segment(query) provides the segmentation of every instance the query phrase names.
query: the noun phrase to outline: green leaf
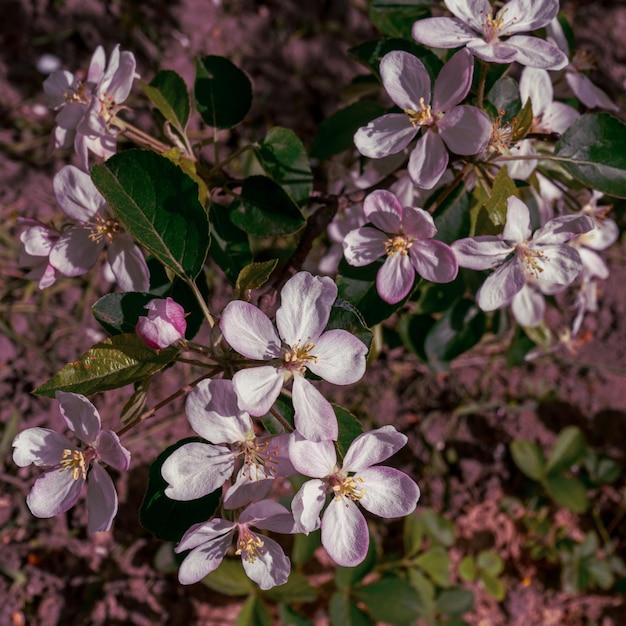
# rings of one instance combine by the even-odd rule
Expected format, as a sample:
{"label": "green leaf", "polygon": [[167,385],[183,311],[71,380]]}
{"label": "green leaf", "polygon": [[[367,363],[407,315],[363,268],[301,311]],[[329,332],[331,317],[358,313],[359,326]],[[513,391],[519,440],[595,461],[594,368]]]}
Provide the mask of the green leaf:
{"label": "green leaf", "polygon": [[419,567],[438,585],[442,587],[448,587],[450,584],[450,561],[448,553],[443,547],[435,546],[417,557],[413,562]]}
{"label": "green leaf", "polygon": [[463,558],[459,564],[458,568],[458,572],[461,578],[466,581],[471,582],[475,580],[477,574],[477,570],[475,562],[472,556],[468,555]]}
{"label": "green leaf", "polygon": [[429,315],[416,314],[418,315],[403,315],[400,319],[398,325],[398,331],[404,345],[415,354],[424,362],[428,361],[424,348],[424,344],[427,333],[435,323],[435,319]]}
{"label": "green leaf", "polygon": [[608,561],[597,558],[588,559],[587,568],[595,584],[603,590],[608,590],[612,588],[615,582],[615,578]]}
{"label": "green leaf", "polygon": [[407,38],[392,37],[391,39],[383,39],[370,41],[362,43],[350,49],[348,53],[356,60],[372,71],[376,76],[380,77],[380,72],[379,70],[380,62],[385,55],[393,51],[402,51],[407,52],[418,58],[424,65],[433,81],[440,71],[443,64],[439,58],[429,49],[414,42],[410,36]]}
{"label": "green leaf", "polygon": [[[230,218],[230,209],[214,203],[210,209],[211,243],[209,251],[210,256],[224,272],[231,285],[234,287],[240,272],[244,267],[251,263],[253,259],[250,247],[248,234],[234,225]],[[233,205],[238,208],[241,202],[237,201]]]}
{"label": "green leaf", "polygon": [[284,188],[298,205],[303,205],[308,201],[312,188],[313,178],[308,156],[302,142],[292,130],[280,127],[273,127],[259,143],[254,151],[267,175]]}
{"label": "green leaf", "polygon": [[455,527],[453,523],[432,509],[425,508],[420,512],[419,516],[424,525],[427,534],[433,539],[445,547],[451,547],[455,541]]}
{"label": "green leaf", "polygon": [[373,24],[383,35],[391,37],[401,37],[407,39],[411,39],[411,32],[413,23],[417,20],[430,16],[430,0],[413,0],[409,3],[396,0],[369,0],[369,17]]}
{"label": "green leaf", "polygon": [[369,349],[371,346],[373,335],[372,331],[368,328],[359,310],[350,303],[344,300],[338,298],[332,305],[328,323],[325,328],[325,332],[330,330],[339,329],[345,330],[360,339]]}
{"label": "green leaf", "polygon": [[145,410],[148,392],[153,378],[147,378],[135,384],[135,390],[122,409],[120,413],[120,419],[123,424],[126,424],[138,418]]}
{"label": "green leaf", "polygon": [[[420,295],[416,301],[415,311],[419,314],[430,314],[443,312],[451,307],[463,294],[465,290],[465,286],[463,280],[455,280],[448,283],[437,283],[425,282],[420,284],[417,293]],[[428,329],[422,327],[423,335]]]}
{"label": "green leaf", "polygon": [[206,209],[198,202],[198,185],[178,167],[166,158],[153,152],[141,150],[128,150],[115,155],[102,164],[95,164],[91,171],[93,182],[105,198],[123,226],[139,244],[144,247],[181,278],[194,279],[203,267],[209,246],[209,226]]}
{"label": "green leaf", "polygon": [[281,186],[265,176],[255,175],[245,179],[241,188],[242,204],[239,210],[231,213],[231,220],[237,227],[251,235],[258,236],[277,236],[295,233],[303,227],[306,222],[299,209]]}
{"label": "green leaf", "polygon": [[336,447],[339,455],[343,458],[354,439],[364,431],[361,423],[356,416],[337,404],[331,404],[337,418],[339,431],[338,439],[336,443]]}
{"label": "green leaf", "polygon": [[495,235],[501,233],[506,221],[508,202],[508,198],[511,196],[519,197],[519,192],[513,181],[509,176],[506,164],[498,172],[494,180],[491,193],[483,203],[472,208],[470,212],[471,218],[471,232],[475,235]]}
{"label": "green leaf", "polygon": [[253,594],[246,601],[233,626],[273,626],[274,620],[271,613],[266,605],[261,598]]}
{"label": "green leaf", "polygon": [[549,475],[546,479],[545,486],[548,493],[555,503],[565,507],[576,513],[580,514],[586,512],[589,506],[586,489],[582,482],[577,479],[558,475]]}
{"label": "green leaf", "polygon": [[315,626],[312,621],[298,613],[286,604],[280,604],[278,608],[279,614],[279,623],[284,626]]}
{"label": "green leaf", "polygon": [[268,281],[271,274],[278,264],[278,259],[274,259],[264,262],[253,263],[244,267],[239,274],[235,286],[236,293],[242,298],[246,291],[260,288]]}
{"label": "green leaf", "polygon": [[285,584],[274,587],[272,589],[264,591],[264,596],[276,602],[302,603],[312,602],[316,600],[317,594],[304,575],[296,571],[292,571],[289,576],[288,580]]}
{"label": "green leaf", "polygon": [[525,137],[529,132],[532,127],[534,118],[532,108],[532,103],[530,97],[524,105],[517,116],[513,119],[511,141],[516,142]]}
{"label": "green leaf", "polygon": [[407,558],[410,558],[416,555],[421,549],[424,539],[424,525],[417,515],[412,514],[405,517],[403,528],[403,537],[404,553]]}
{"label": "green leaf", "polygon": [[133,334],[123,334],[108,338],[92,347],[75,361],[65,366],[48,381],[34,390],[35,394],[54,398],[56,390],[90,395],[100,392],[119,388],[142,380],[152,375],[174,360],[179,351],[176,347],[169,347],[159,351],[148,348],[140,338]]}
{"label": "green leaf", "polygon": [[498,79],[487,93],[486,98],[490,102],[501,117],[501,123],[512,122],[520,110],[522,105],[520,97],[519,86],[517,81],[507,75]]}
{"label": "green leaf", "polygon": [[420,614],[422,606],[421,601],[412,586],[400,578],[388,577],[353,591],[356,598],[366,606],[371,616],[376,620],[400,626],[411,626]]}
{"label": "green leaf", "polygon": [[139,520],[143,528],[163,541],[178,542],[190,527],[198,522],[207,521],[216,510],[221,498],[221,488],[201,498],[191,501],[179,501],[168,498],[165,493],[168,484],[161,474],[162,465],[173,452],[187,443],[201,441],[198,437],[191,437],[180,441],[161,452],[150,467],[146,491],[139,512]]}
{"label": "green leaf", "polygon": [[331,626],[373,626],[373,621],[353,603],[347,595],[337,592],[331,596],[329,603],[328,609]]}
{"label": "green leaf", "polygon": [[424,208],[430,211],[435,207],[432,216],[437,230],[436,239],[445,243],[450,244],[458,239],[468,236],[470,231],[469,197],[464,182],[461,178],[457,184],[451,187],[445,186],[431,195],[426,202]]}
{"label": "green leaf", "polygon": [[171,70],[162,70],[157,73],[149,84],[140,81],[140,86],[146,95],[168,122],[183,135],[190,115],[190,99],[186,84],[180,75]]}
{"label": "green leaf", "polygon": [[496,552],[485,550],[479,553],[476,560],[476,564],[478,568],[494,576],[498,576],[504,570],[504,561]]}
{"label": "green leaf", "polygon": [[322,160],[327,159],[345,150],[354,148],[353,138],[356,131],[361,127],[366,125],[374,119],[386,113],[386,109],[375,102],[366,100],[354,103],[336,112],[320,123],[317,130],[317,134],[312,143],[310,151],[311,157]]}
{"label": "green leaf", "polygon": [[315,552],[321,545],[321,531],[318,530],[310,533],[307,535],[300,533],[294,535],[294,541],[291,553],[291,561],[296,565],[301,565],[309,561]]}
{"label": "green leaf", "polygon": [[435,608],[435,588],[432,582],[427,578],[423,574],[418,568],[410,568],[407,570],[408,580],[411,586],[416,589],[419,595],[421,604],[420,615],[430,625],[434,624]]}
{"label": "green leaf", "polygon": [[378,294],[375,282],[377,273],[381,263],[376,262],[364,267],[354,267],[341,260],[339,268],[339,273],[337,277],[338,294],[340,298],[347,301],[356,307],[361,314],[367,326],[371,327],[386,319],[403,306],[407,298],[398,303],[391,305],[383,301]]}
{"label": "green leaf", "polygon": [[258,589],[256,584],[246,575],[240,558],[229,559],[225,558],[216,570],[211,572],[200,581],[213,590],[228,596],[238,596],[247,595],[254,592]]}
{"label": "green leaf", "polygon": [[510,449],[514,462],[525,475],[536,481],[542,481],[546,474],[545,459],[542,451],[537,443],[524,440],[515,440],[510,445]]}
{"label": "green leaf", "polygon": [[105,330],[111,334],[134,333],[138,318],[147,314],[145,305],[156,297],[152,294],[137,292],[125,292],[108,294],[100,298],[92,307],[94,318],[102,325]]}
{"label": "green leaf", "polygon": [[573,122],[556,144],[554,156],[559,157],[560,164],[572,177],[586,185],[602,192],[622,198],[626,198],[626,152],[623,147],[626,143],[626,124],[607,113],[589,113],[582,116]]}
{"label": "green leaf", "polygon": [[480,571],[480,579],[488,594],[499,602],[505,599],[506,592],[503,583],[497,577],[486,571]]}
{"label": "green leaf", "polygon": [[375,543],[370,536],[370,540],[367,554],[363,562],[354,567],[345,567],[337,566],[335,572],[335,582],[338,589],[348,589],[364,579],[366,575],[371,572],[376,565],[378,559],[377,558]]}
{"label": "green leaf", "polygon": [[443,613],[459,616],[473,609],[474,602],[474,595],[472,591],[460,588],[456,589],[443,591],[437,598],[436,603],[437,610]]}
{"label": "green leaf", "polygon": [[212,127],[222,129],[232,128],[244,120],[250,109],[252,102],[252,85],[247,75],[230,61],[224,57],[213,55],[195,58],[196,73],[194,92],[196,107],[203,120]]}
{"label": "green leaf", "polygon": [[438,371],[445,371],[449,368],[449,364],[452,360],[478,343],[484,334],[486,327],[486,315],[470,300],[465,297],[456,301],[452,307],[443,313],[439,320],[428,330],[424,344],[425,352],[428,358],[429,365]]}
{"label": "green leaf", "polygon": [[587,452],[587,445],[581,430],[575,426],[568,426],[562,430],[547,461],[546,472],[550,475],[555,475],[566,469],[570,469],[574,465],[582,461]]}

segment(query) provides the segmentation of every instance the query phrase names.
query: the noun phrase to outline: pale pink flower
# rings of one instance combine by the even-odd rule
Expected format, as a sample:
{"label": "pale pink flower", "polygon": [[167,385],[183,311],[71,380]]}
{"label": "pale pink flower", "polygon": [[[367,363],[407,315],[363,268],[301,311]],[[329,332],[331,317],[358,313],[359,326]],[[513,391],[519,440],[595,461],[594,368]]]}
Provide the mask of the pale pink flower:
{"label": "pale pink flower", "polygon": [[183,584],[191,584],[199,581],[211,572],[218,568],[237,535],[237,549],[236,554],[241,556],[243,567],[248,577],[259,585],[261,589],[266,590],[287,582],[291,568],[290,560],[276,541],[264,535],[253,532],[251,527],[282,533],[294,533],[293,517],[286,508],[274,501],[262,500],[247,507],[235,522],[217,518],[194,525],[187,531],[175,549],[176,554],[190,550],[179,567],[179,581]]}
{"label": "pale pink flower", "polygon": [[434,187],[446,170],[449,160],[448,151],[461,155],[474,155],[482,151],[489,141],[492,126],[489,117],[477,107],[459,104],[467,95],[471,87],[473,72],[473,58],[466,50],[460,50],[442,68],[435,82],[431,102],[431,80],[426,68],[418,58],[404,51],[392,51],[384,56],[380,64],[380,72],[383,85],[392,100],[404,112],[383,115],[358,130],[354,137],[355,146],[364,155],[371,158],[381,158],[404,150],[423,128],[424,132],[411,152],[408,167],[409,176],[417,186],[426,189]]}
{"label": "pale pink flower", "polygon": [[231,379],[203,380],[187,395],[186,413],[193,430],[210,443],[196,442],[186,443],[172,453],[162,465],[161,474],[168,484],[165,493],[170,499],[187,501],[198,499],[218,489],[231,478],[237,467],[237,462],[242,461],[235,483],[228,489],[224,504],[226,508],[238,508],[267,496],[276,475],[287,476],[295,473],[288,458],[288,435],[280,435],[270,438],[256,438],[250,414],[238,408],[238,400]]}
{"label": "pale pink flower", "polygon": [[295,413],[295,428],[306,438],[316,440],[336,439],[338,434],[337,420],[331,405],[304,375],[307,370],[334,384],[345,385],[358,381],[364,374],[367,349],[364,343],[347,331],[339,329],[324,331],[330,316],[331,309],[337,295],[337,287],[330,277],[314,277],[307,272],[299,272],[287,281],[281,292],[281,305],[276,314],[278,333],[269,318],[254,305],[241,301],[231,301],[224,310],[220,322],[223,336],[233,349],[249,359],[265,361],[267,365],[243,369],[235,373],[233,381],[242,409],[255,416],[265,415],[270,409],[280,393],[286,378],[293,376],[293,402]]}
{"label": "pale pink flower", "polygon": [[50,264],[64,276],[78,276],[87,273],[94,265],[98,259],[102,250],[107,246],[108,261],[119,285],[123,291],[149,291],[149,271],[143,255],[130,236],[124,232],[118,220],[110,214],[108,205],[91,180],[88,174],[73,166],[69,165],[62,168],[52,180],[57,201],[66,214],[77,223],[65,231],[51,249],[49,259]]}
{"label": "pale pink flower", "polygon": [[[338,463],[334,444],[328,441],[313,442],[298,438],[293,441],[290,450],[291,461],[298,472],[314,479],[304,483],[294,498],[291,506],[298,531],[308,533],[320,527],[322,544],[332,559],[340,566],[354,567],[363,561],[368,551],[369,537],[367,523],[357,504],[374,514],[384,518],[402,517],[409,514],[415,509],[420,493],[419,487],[411,478],[399,470],[385,466],[374,466],[390,457],[406,444],[408,438],[391,426],[385,426],[357,436],[349,447],[341,465]],[[320,522],[320,515],[330,493],[332,498]]]}
{"label": "pale pink flower", "polygon": [[49,429],[37,427],[27,429],[16,436],[13,442],[13,459],[18,466],[24,467],[32,463],[48,470],[36,480],[27,499],[28,506],[35,517],[48,518],[65,512],[75,505],[86,481],[87,490],[88,530],[94,532],[109,530],[118,508],[118,500],[113,481],[101,465],[103,463],[120,471],[126,471],[130,464],[130,452],[121,445],[119,438],[113,430],[102,429],[99,413],[93,404],[85,397],[79,394],[57,391],[55,396],[59,402],[61,412],[66,424],[86,447],[78,448],[64,436]]}
{"label": "pale pink flower", "polygon": [[595,227],[593,220],[585,215],[567,215],[550,220],[532,235],[528,206],[512,195],[508,200],[506,221],[503,232],[498,236],[486,235],[461,239],[452,244],[460,266],[477,270],[496,269],[487,278],[477,293],[477,305],[484,311],[492,311],[509,305],[518,293],[524,290],[516,306],[518,316],[521,308],[527,308],[529,317],[536,316],[537,297],[528,287],[528,282],[537,285],[543,293],[555,293],[559,288],[571,284],[583,269],[579,253],[566,243],[574,237]]}
{"label": "pale pink flower", "polygon": [[416,274],[432,282],[443,283],[453,281],[457,274],[458,266],[454,251],[445,243],[432,239],[438,231],[430,214],[420,208],[402,207],[395,195],[389,191],[377,190],[366,197],[364,204],[365,219],[374,226],[364,226],[348,233],[343,242],[345,259],[348,263],[355,266],[366,266],[381,257],[387,257],[376,276],[376,287],[381,298],[392,305],[407,296],[413,285]]}
{"label": "pale pink flower", "polygon": [[184,308],[171,297],[164,299],[154,299],[148,302],[144,308],[148,309],[148,315],[139,317],[136,327],[136,334],[151,348],[160,350],[173,344],[184,338],[187,325]]}
{"label": "pale pink flower", "polygon": [[36,220],[20,219],[20,223],[31,223],[31,227],[21,233],[20,238],[19,266],[33,269],[24,276],[29,280],[37,280],[40,290],[49,287],[55,283],[59,273],[49,262],[49,254],[61,235],[56,230]]}
{"label": "pale pink flower", "polygon": [[544,69],[560,70],[567,65],[567,57],[556,45],[536,37],[517,34],[536,30],[546,25],[557,15],[559,8],[559,0],[509,0],[496,13],[488,0],[445,0],[445,5],[455,17],[434,17],[417,21],[413,26],[412,35],[418,43],[437,48],[457,48],[463,46],[478,58],[491,63],[508,63],[517,62],[523,65]]}

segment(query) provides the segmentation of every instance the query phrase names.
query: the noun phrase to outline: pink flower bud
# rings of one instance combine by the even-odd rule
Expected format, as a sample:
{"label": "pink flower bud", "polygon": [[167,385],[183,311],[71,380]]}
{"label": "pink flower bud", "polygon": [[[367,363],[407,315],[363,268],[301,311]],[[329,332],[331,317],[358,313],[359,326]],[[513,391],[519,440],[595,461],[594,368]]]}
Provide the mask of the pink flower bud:
{"label": "pink flower bud", "polygon": [[148,347],[155,349],[162,349],[169,346],[183,338],[187,327],[184,309],[170,297],[163,299],[153,299],[144,306],[148,311],[147,317],[140,317],[136,326],[137,335],[145,342]]}

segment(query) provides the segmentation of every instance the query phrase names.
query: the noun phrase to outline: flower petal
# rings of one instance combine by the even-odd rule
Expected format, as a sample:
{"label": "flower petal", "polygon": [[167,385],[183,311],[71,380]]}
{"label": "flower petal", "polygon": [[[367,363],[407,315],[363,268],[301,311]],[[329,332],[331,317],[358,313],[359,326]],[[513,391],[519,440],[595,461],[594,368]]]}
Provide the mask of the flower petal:
{"label": "flower petal", "polygon": [[293,382],[292,396],[295,413],[294,418],[296,430],[307,439],[314,441],[336,440],[338,436],[338,426],[336,416],[331,405],[313,385],[301,375],[296,375]]}
{"label": "flower petal", "polygon": [[150,285],[150,278],[148,266],[143,255],[138,247],[130,236],[125,234],[117,236],[108,248],[108,260],[116,280],[122,291],[132,291],[145,292],[149,291]]}
{"label": "flower petal", "polygon": [[280,393],[283,385],[284,369],[271,366],[262,366],[243,370],[236,372],[232,379],[239,401],[240,408],[253,416],[262,416],[268,412]]}
{"label": "flower petal", "polygon": [[416,272],[423,278],[432,282],[441,283],[445,283],[450,282],[456,278],[458,271],[458,263],[456,255],[453,249],[445,243],[435,240],[429,239],[414,242],[413,246],[409,249],[409,255],[412,264]]}
{"label": "flower petal", "polygon": [[420,208],[408,206],[403,209],[403,216],[402,225],[404,233],[414,238],[422,240],[431,238],[435,236],[437,231],[434,221],[430,213]]}
{"label": "flower petal", "polygon": [[427,106],[430,102],[431,90],[431,79],[423,63],[415,56],[407,52],[399,50],[395,50],[385,54],[380,63],[380,73],[383,86],[394,103],[403,110],[407,109],[416,111],[421,109],[422,100]]}
{"label": "flower petal", "polygon": [[328,277],[314,276],[308,272],[299,272],[286,282],[281,291],[281,305],[276,313],[276,324],[282,339],[290,346],[301,343],[315,342],[323,331],[328,321],[332,306],[337,296],[337,287],[333,280]]}
{"label": "flower petal", "polygon": [[280,357],[280,350],[281,342],[273,325],[267,316],[252,304],[238,300],[230,302],[225,308],[220,319],[220,328],[228,344],[235,350],[247,358],[262,360],[267,360]]}
{"label": "flower petal", "polygon": [[507,33],[532,31],[547,25],[552,20],[556,17],[559,9],[559,0],[509,0],[498,13],[498,17],[501,16],[505,18],[505,29]]}
{"label": "flower petal", "polygon": [[507,208],[506,221],[501,238],[508,242],[521,243],[527,241],[531,236],[530,214],[527,205],[515,196],[510,196],[507,201]]}
{"label": "flower petal", "polygon": [[369,543],[369,534],[366,520],[355,502],[342,498],[334,498],[330,503],[323,516],[321,527],[321,541],[331,559],[340,566],[353,567],[361,563],[367,554]]}
{"label": "flower petal", "polygon": [[481,152],[486,146],[491,136],[492,130],[492,124],[488,116],[477,107],[462,105],[455,107],[448,111],[438,123],[440,137],[451,152],[462,155],[472,155]]}
{"label": "flower petal", "polygon": [[104,241],[97,243],[92,240],[90,230],[78,226],[71,228],[62,235],[52,249],[49,258],[50,264],[62,274],[69,277],[79,276],[88,272],[95,264],[104,246]]}
{"label": "flower petal", "polygon": [[510,49],[515,50],[515,61],[523,65],[548,70],[559,70],[565,68],[569,62],[567,56],[554,44],[536,37],[524,35],[515,35],[506,40],[506,46]]}
{"label": "flower petal", "polygon": [[532,242],[533,246],[545,244],[557,244],[569,241],[578,235],[587,233],[593,231],[596,227],[594,219],[587,215],[575,214],[577,215],[568,215],[555,218],[549,221],[533,235]]}
{"label": "flower petal", "polygon": [[261,529],[284,533],[289,533],[293,532],[293,516],[286,507],[273,500],[261,500],[250,505],[242,512],[239,518],[239,522],[249,524]]}
{"label": "flower petal", "polygon": [[511,309],[514,317],[521,326],[532,328],[540,325],[543,319],[545,311],[545,300],[542,294],[538,290],[527,284],[513,298],[511,304]]}
{"label": "flower petal", "polygon": [[236,528],[235,523],[219,518],[214,518],[206,522],[202,522],[195,524],[187,530],[174,550],[175,554],[204,545],[226,536],[230,537],[227,547],[229,547]]}
{"label": "flower petal", "polygon": [[161,476],[169,483],[164,493],[173,500],[186,501],[198,499],[222,487],[225,481],[229,479],[234,471],[235,459],[235,454],[223,446],[219,446],[197,442],[190,442],[179,447],[166,459],[161,468]]}
{"label": "flower petal", "polygon": [[104,198],[96,188],[89,175],[76,167],[71,165],[66,165],[53,177],[53,188],[58,203],[69,217],[81,223],[88,222],[100,210],[107,206]]}
{"label": "flower petal", "polygon": [[240,509],[254,502],[260,498],[265,498],[269,493],[274,482],[274,477],[267,477],[261,466],[253,466],[259,470],[258,476],[245,465],[240,468],[234,483],[227,490],[224,496],[223,503],[224,509],[229,510]]}
{"label": "flower petal", "polygon": [[400,152],[405,149],[419,131],[412,126],[407,115],[403,114],[392,113],[374,119],[365,126],[358,129],[354,136],[354,143],[359,152],[366,157],[378,159]]}
{"label": "flower petal", "polygon": [[423,189],[432,189],[437,183],[445,171],[448,164],[449,158],[448,152],[442,138],[436,133],[428,129],[418,141],[410,156],[408,167],[408,171],[412,181],[419,187]]}
{"label": "flower petal", "polygon": [[48,518],[65,512],[75,505],[80,495],[84,481],[80,476],[76,481],[73,477],[72,471],[53,469],[46,472],[36,480],[26,500],[28,507],[33,515],[40,518]]}
{"label": "flower petal", "polygon": [[13,440],[13,461],[20,467],[26,467],[32,463],[37,466],[52,467],[56,466],[62,458],[64,450],[73,448],[71,442],[64,436],[52,430],[38,427],[29,428],[19,433]]}
{"label": "flower petal", "polygon": [[260,537],[254,533],[251,534],[261,539],[263,548],[260,553],[248,559],[245,549],[242,553],[242,561],[244,569],[249,578],[258,584],[262,590],[267,590],[287,582],[291,569],[291,564],[289,558],[285,555],[283,550],[277,542],[265,536]]}
{"label": "flower petal", "polygon": [[576,71],[566,71],[566,81],[577,98],[586,106],[590,108],[594,108],[598,107],[614,112],[619,111],[619,106],[614,103],[604,91],[592,83],[592,81],[585,75]]}
{"label": "flower petal", "polygon": [[399,234],[402,222],[403,209],[397,197],[389,191],[383,190],[375,190],[366,197],[363,204],[363,209],[366,220],[370,222],[377,228],[386,233],[393,234]]}
{"label": "flower petal", "polygon": [[57,391],[55,396],[59,403],[59,407],[62,415],[67,425],[76,435],[83,442],[90,445],[95,443],[101,428],[101,420],[98,412],[95,406],[83,395],[67,392]]}
{"label": "flower petal", "polygon": [[420,495],[419,487],[411,478],[404,473],[396,469],[382,466],[384,467],[372,467],[356,473],[354,478],[359,481],[363,480],[364,494],[360,500],[360,504],[367,510],[383,518],[401,517],[410,514],[415,508]]}
{"label": "flower petal", "polygon": [[444,17],[436,17],[420,20],[414,23],[412,29],[412,36],[417,42],[427,46],[439,48],[456,48],[465,45],[469,42],[479,38],[477,33],[460,19]]}
{"label": "flower petal", "polygon": [[187,397],[185,408],[188,419],[194,431],[213,444],[242,442],[253,429],[250,416],[239,408],[239,400],[232,381],[227,379],[203,380],[191,391]]}
{"label": "flower petal", "polygon": [[345,455],[342,466],[345,471],[352,472],[357,472],[383,461],[387,459],[400,450],[408,441],[407,436],[399,432],[391,424],[359,435],[353,441]]}
{"label": "flower petal", "polygon": [[[234,532],[234,528],[230,532],[206,542],[192,549],[180,565],[178,576],[180,584],[192,584],[199,581],[211,572],[218,568],[232,543]],[[178,552],[182,550],[180,544],[175,551]]]}
{"label": "flower petal", "polygon": [[118,436],[113,430],[105,429],[100,431],[95,444],[95,449],[100,460],[119,471],[127,471],[130,465],[131,455],[129,451],[122,445]]}
{"label": "flower petal", "polygon": [[432,108],[436,113],[445,112],[461,102],[467,95],[471,87],[474,67],[474,59],[471,53],[466,49],[462,49],[454,54],[442,68],[435,81]]}
{"label": "flower petal", "polygon": [[525,283],[525,277],[517,259],[515,258],[506,262],[496,269],[485,281],[477,293],[477,302],[479,307],[484,311],[492,311],[508,305],[512,299],[523,287]]}
{"label": "flower petal", "polygon": [[377,291],[382,300],[390,304],[395,304],[399,302],[408,295],[412,288],[415,278],[415,271],[408,255],[397,252],[388,257],[377,273],[376,280]]}
{"label": "flower petal", "polygon": [[344,254],[347,262],[351,265],[358,267],[369,265],[386,254],[385,247],[385,242],[389,239],[388,235],[376,229],[369,227],[362,227],[347,234],[343,242]]}
{"label": "flower petal", "polygon": [[582,270],[582,262],[576,249],[566,244],[559,244],[555,245],[549,245],[537,246],[535,249],[541,252],[542,256],[538,261],[543,270],[541,274],[541,280],[549,283],[553,283],[557,285],[568,285],[572,283]]}
{"label": "flower petal", "polygon": [[325,333],[318,339],[312,352],[317,360],[309,364],[308,368],[314,373],[332,384],[341,385],[351,384],[361,379],[365,372],[366,364],[367,346],[355,336],[345,330],[337,329]]}
{"label": "flower petal", "polygon": [[471,237],[458,240],[452,243],[452,248],[457,256],[458,264],[462,267],[478,270],[492,269],[502,264],[505,260],[513,251],[514,247],[501,239],[499,236],[483,235],[484,236]]}
{"label": "flower petal", "polygon": [[289,451],[291,462],[298,472],[306,476],[317,478],[325,478],[331,474],[337,462],[336,454],[334,444],[330,441],[313,441],[297,436],[292,440]]}
{"label": "flower petal", "polygon": [[112,479],[104,468],[103,469],[96,460],[93,464],[87,480],[87,499],[88,521],[88,531],[91,533],[110,530],[113,520],[118,512],[118,499],[114,484]]}
{"label": "flower petal", "polygon": [[326,482],[318,479],[314,479],[304,483],[294,497],[291,505],[296,525],[297,531],[307,534],[316,530],[320,527],[320,514],[326,501],[326,493],[327,487]]}

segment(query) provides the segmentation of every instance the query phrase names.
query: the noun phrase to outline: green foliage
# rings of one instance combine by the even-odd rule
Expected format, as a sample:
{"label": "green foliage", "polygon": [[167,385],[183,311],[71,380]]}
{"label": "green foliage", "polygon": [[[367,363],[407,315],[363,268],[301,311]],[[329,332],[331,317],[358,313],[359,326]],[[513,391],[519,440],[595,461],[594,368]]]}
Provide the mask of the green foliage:
{"label": "green foliage", "polygon": [[203,120],[212,127],[220,129],[232,128],[243,121],[250,109],[252,102],[252,85],[247,75],[226,58],[214,55],[196,58],[196,75],[194,87],[194,92],[196,107]]}
{"label": "green foliage", "polygon": [[411,27],[415,21],[430,16],[431,0],[368,0],[368,11],[369,17],[373,24],[386,37],[400,37],[411,40]]}
{"label": "green foliage", "polygon": [[265,262],[253,263],[246,266],[240,271],[236,281],[235,288],[236,292],[241,298],[247,291],[260,288],[268,281],[271,274],[279,263],[277,259]]}
{"label": "green foliage", "polygon": [[35,389],[32,393],[53,398],[57,390],[82,394],[87,396],[97,393],[122,387],[142,380],[153,375],[175,359],[179,351],[177,347],[172,346],[159,351],[148,348],[140,338],[133,334],[121,334],[108,338],[94,346],[73,362],[66,365],[48,381]]}
{"label": "green foliage", "polygon": [[128,150],[115,155],[102,164],[95,164],[90,173],[94,183],[105,198],[121,223],[139,244],[150,252],[164,265],[183,279],[192,280],[201,272],[209,247],[209,226],[206,211],[198,201],[198,185],[178,167],[166,158],[153,152],[138,150]]}
{"label": "green foliage", "polygon": [[[211,517],[219,505],[221,494],[221,488],[201,498],[190,501],[179,501],[168,498],[165,493],[168,484],[161,474],[161,469],[166,460],[177,449],[189,442],[203,441],[199,438],[194,437],[184,439],[170,446],[160,453],[150,467],[147,488],[139,512],[139,520],[144,529],[162,540],[177,542],[192,525],[199,522],[205,521]],[[251,581],[244,574],[244,578],[252,585]]]}
{"label": "green foliage", "polygon": [[140,81],[141,88],[163,117],[180,135],[184,137],[191,110],[190,99],[186,84],[180,75],[171,70],[162,70],[156,74],[149,84],[144,83]]}

